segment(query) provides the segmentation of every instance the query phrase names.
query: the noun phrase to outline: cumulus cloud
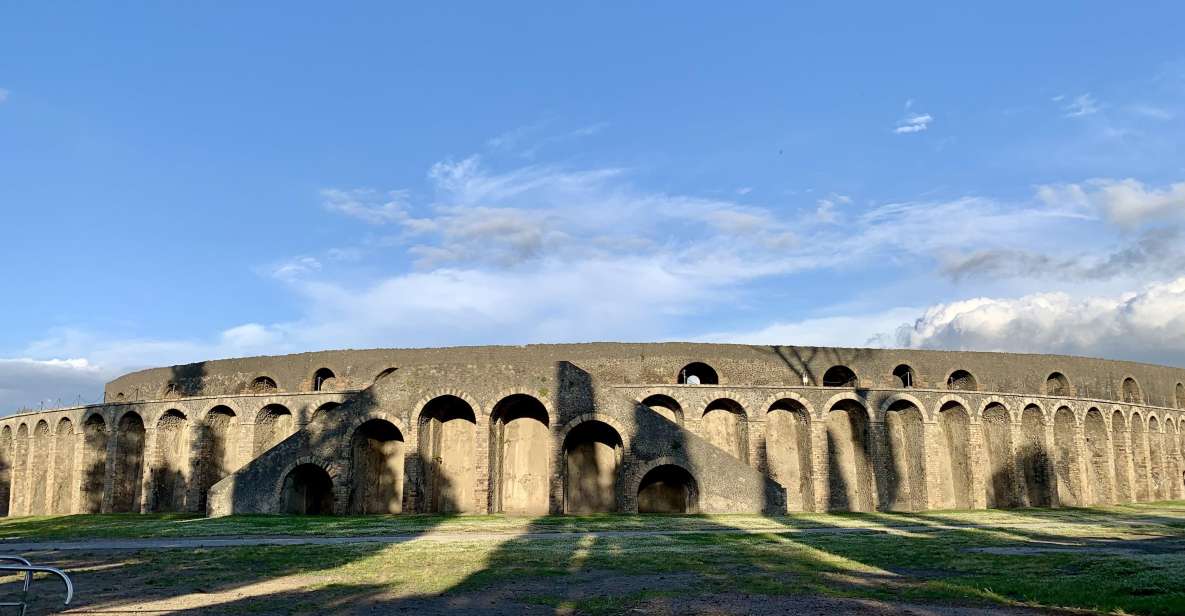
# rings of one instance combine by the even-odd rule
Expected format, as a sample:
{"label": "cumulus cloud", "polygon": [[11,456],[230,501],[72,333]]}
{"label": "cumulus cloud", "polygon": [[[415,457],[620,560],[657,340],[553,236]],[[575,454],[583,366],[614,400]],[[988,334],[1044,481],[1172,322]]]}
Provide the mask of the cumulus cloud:
{"label": "cumulus cloud", "polygon": [[913,324],[902,327],[897,333],[898,345],[914,348],[1056,353],[1131,359],[1185,365],[1185,277],[1169,281],[1150,284],[1136,291],[1110,296],[1075,296],[1065,293],[1041,293],[1012,298],[978,298],[936,305],[928,309]]}
{"label": "cumulus cloud", "polygon": [[48,408],[94,402],[101,396],[103,383],[110,378],[111,374],[81,358],[40,360],[25,358],[0,358],[0,413],[9,413],[24,409]]}

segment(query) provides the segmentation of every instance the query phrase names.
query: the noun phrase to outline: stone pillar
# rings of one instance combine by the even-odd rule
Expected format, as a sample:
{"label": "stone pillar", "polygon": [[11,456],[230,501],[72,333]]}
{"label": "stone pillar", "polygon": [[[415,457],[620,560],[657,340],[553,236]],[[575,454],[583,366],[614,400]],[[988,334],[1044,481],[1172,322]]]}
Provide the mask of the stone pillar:
{"label": "stone pillar", "polygon": [[115,468],[117,464],[116,455],[118,447],[119,435],[118,423],[111,423],[106,444],[106,458],[104,470],[104,475],[102,501],[102,505],[101,509],[102,513],[109,513],[113,510],[114,496],[114,486]]}
{"label": "stone pillar", "polygon": [[982,417],[971,421],[968,426],[968,453],[971,470],[970,502],[973,509],[986,509],[987,505],[986,498],[986,483],[990,469],[990,465],[987,459],[984,444],[984,439]]}
{"label": "stone pillar", "polygon": [[56,514],[54,506],[54,502],[56,495],[57,451],[59,444],[59,439],[56,433],[56,425],[50,427],[49,438],[48,436],[49,450],[46,455],[46,463],[48,467],[46,474],[46,481],[45,514],[50,515]]}
{"label": "stone pillar", "polygon": [[74,472],[71,480],[70,512],[75,514],[82,513],[82,487],[85,474],[85,432],[82,424],[78,424],[78,429],[74,435],[73,466]]}
{"label": "stone pillar", "polygon": [[825,418],[821,420],[813,420],[809,422],[811,441],[811,463],[812,485],[814,492],[815,512],[828,512],[829,504],[830,476],[828,471],[829,461],[829,454],[827,444],[827,430]]}
{"label": "stone pillar", "polygon": [[153,476],[153,470],[159,466],[157,441],[158,435],[157,425],[155,421],[150,427],[145,420],[145,434],[142,457],[139,502],[133,506],[133,510],[142,513],[147,513],[154,504],[152,497],[155,487],[155,482]]}
{"label": "stone pillar", "polygon": [[1017,413],[1010,413],[1008,426],[1009,436],[1007,467],[1011,474],[1012,502],[1022,506],[1028,506],[1025,473],[1020,460],[1020,443],[1024,438],[1023,425],[1019,419],[1021,415]]}
{"label": "stone pillar", "polygon": [[[869,424],[869,465],[874,485],[871,497],[874,511],[881,509],[883,503],[886,507],[890,505],[890,496],[887,491],[891,462],[886,441],[889,435],[885,423],[873,417]],[[897,480],[902,481],[902,477]]]}
{"label": "stone pillar", "polygon": [[1092,479],[1093,471],[1090,467],[1093,463],[1091,454],[1086,446],[1085,425],[1085,415],[1082,421],[1075,422],[1072,444],[1074,452],[1071,470],[1071,482],[1075,484],[1076,493],[1080,502],[1076,505],[1082,507],[1089,506],[1095,499]]}
{"label": "stone pillar", "polygon": [[949,461],[945,454],[945,436],[941,426],[937,421],[923,421],[923,427],[925,459],[924,464],[924,471],[926,486],[926,509],[935,509],[942,508],[946,503],[947,488],[944,484],[944,479],[949,473]]}
{"label": "stone pillar", "polygon": [[1130,423],[1125,423],[1125,428],[1119,432],[1117,438],[1121,439],[1123,449],[1119,472],[1124,473],[1126,491],[1119,495],[1119,503],[1129,503],[1138,500],[1138,488],[1136,484],[1135,469],[1133,462],[1133,454]]}
{"label": "stone pillar", "polygon": [[758,419],[746,419],[747,450],[746,455],[748,464],[764,473],[766,466],[766,454],[765,447],[766,425],[764,420]]}
{"label": "stone pillar", "polygon": [[474,409],[476,422],[475,431],[476,442],[475,447],[475,466],[474,475],[475,492],[474,499],[476,512],[492,513],[494,508],[491,499],[491,454],[490,450],[491,436],[491,426],[488,414],[482,412],[478,409]]}
{"label": "stone pillar", "polygon": [[1057,474],[1057,453],[1054,417],[1043,418],[1043,441],[1042,446],[1047,453],[1044,472],[1050,484],[1050,495],[1051,507],[1061,507],[1061,486]]}

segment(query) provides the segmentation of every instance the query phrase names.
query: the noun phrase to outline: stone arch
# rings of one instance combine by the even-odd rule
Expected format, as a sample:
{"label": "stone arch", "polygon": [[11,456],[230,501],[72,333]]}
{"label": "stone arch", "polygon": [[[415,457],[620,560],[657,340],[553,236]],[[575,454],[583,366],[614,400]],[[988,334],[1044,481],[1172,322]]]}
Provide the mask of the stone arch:
{"label": "stone arch", "polygon": [[857,375],[849,367],[842,365],[836,365],[828,369],[823,375],[822,384],[825,387],[834,387],[855,388],[859,386],[859,381]]}
{"label": "stone arch", "polygon": [[427,512],[452,513],[471,513],[479,510],[475,495],[477,472],[477,422],[475,408],[463,398],[452,394],[443,394],[430,399],[420,407],[418,448],[423,467],[423,478],[421,510]]}
{"label": "stone arch", "polygon": [[397,367],[388,367],[377,374],[372,384],[377,384],[392,375],[397,371]]}
{"label": "stone arch", "polygon": [[550,423],[547,409],[540,400],[528,394],[516,393],[502,398],[494,407],[491,413],[490,433],[491,509],[496,512],[535,515],[543,515],[549,512],[551,446]]}
{"label": "stone arch", "polygon": [[572,514],[604,513],[617,511],[617,483],[624,454],[624,442],[620,432],[611,425],[600,420],[590,419],[568,427],[562,442],[565,456],[564,495],[564,512]]}
{"label": "stone arch", "polygon": [[1122,401],[1126,403],[1135,404],[1141,404],[1143,400],[1142,397],[1142,391],[1137,381],[1132,376],[1126,376],[1122,383]]}
{"label": "stone arch", "polygon": [[49,513],[49,482],[51,459],[52,438],[48,422],[43,419],[37,422],[33,431],[32,454],[29,473],[31,493],[29,514],[34,515],[45,515]]}
{"label": "stone arch", "polygon": [[296,429],[294,417],[290,410],[281,404],[270,404],[263,407],[256,415],[254,429],[253,457],[257,457],[289,437]]}
{"label": "stone arch", "polygon": [[329,368],[324,367],[315,371],[312,378],[312,391],[334,391],[336,388],[336,374]]}
{"label": "stone arch", "polygon": [[768,471],[772,479],[785,488],[788,509],[792,511],[813,511],[815,507],[812,477],[812,464],[811,421],[810,412],[801,401],[790,398],[780,398],[769,405],[766,415],[765,448]]}
{"label": "stone arch", "polygon": [[1154,413],[1149,415],[1147,431],[1150,479],[1149,493],[1151,500],[1166,500],[1166,496],[1165,465],[1163,438],[1161,430],[1161,425]]}
{"label": "stone arch", "polygon": [[882,508],[897,511],[920,511],[927,508],[927,496],[925,474],[925,457],[924,419],[921,407],[905,397],[901,397],[887,406],[884,413],[884,424],[886,460],[882,483]]}
{"label": "stone arch", "polygon": [[1111,479],[1113,464],[1111,457],[1111,449],[1108,445],[1108,432],[1104,417],[1101,411],[1097,408],[1092,407],[1087,411],[1084,421],[1084,431],[1086,450],[1090,472],[1088,476],[1089,482],[1090,504],[1104,504],[1113,502]]}
{"label": "stone arch", "polygon": [[702,436],[714,446],[740,460],[748,462],[748,424],[745,410],[741,404],[730,398],[719,398],[706,405],[701,424]]}
{"label": "stone arch", "polygon": [[55,431],[54,460],[54,478],[53,495],[51,501],[51,512],[61,514],[73,513],[75,444],[76,440],[73,424],[69,418],[63,417],[58,421]]}
{"label": "stone arch", "polygon": [[828,471],[828,508],[832,510],[870,511],[874,509],[874,493],[870,450],[869,419],[866,407],[857,401],[850,399],[841,399],[828,409],[826,420],[826,428]]}
{"label": "stone arch", "polygon": [[1083,506],[1085,502],[1078,469],[1080,464],[1078,452],[1075,442],[1075,435],[1077,428],[1077,421],[1074,413],[1069,407],[1063,406],[1057,409],[1054,416],[1054,468],[1057,485],[1058,503],[1062,506]]}
{"label": "stone arch", "polygon": [[1131,459],[1127,445],[1128,439],[1128,431],[1126,421],[1121,410],[1114,410],[1111,417],[1112,454],[1113,474],[1115,481],[1115,501],[1121,503],[1129,501],[1132,497],[1129,463]]}
{"label": "stone arch", "polygon": [[968,370],[959,369],[950,373],[946,380],[947,388],[951,390],[966,391],[977,391],[979,388],[976,378]]}
{"label": "stone arch", "polygon": [[1176,385],[1174,390],[1175,394],[1174,399],[1176,408],[1180,409],[1185,408],[1185,383],[1178,382]]}
{"label": "stone arch", "polygon": [[719,377],[717,371],[711,366],[702,362],[692,362],[681,369],[677,376],[677,383],[691,385],[719,385]]}
{"label": "stone arch", "polygon": [[894,368],[892,374],[894,386],[905,388],[913,388],[916,384],[916,374],[912,367],[907,364],[900,364]]}
{"label": "stone arch", "polygon": [[157,422],[151,474],[153,491],[149,505],[150,510],[156,512],[172,512],[184,510],[188,476],[187,459],[188,417],[178,409],[171,409],[161,415]]}
{"label": "stone arch", "polygon": [[100,513],[102,509],[108,457],[108,429],[103,417],[98,413],[92,413],[83,421],[83,441],[81,502],[80,507],[82,513]]}
{"label": "stone arch", "polygon": [[402,512],[404,476],[404,435],[392,422],[379,418],[372,418],[363,422],[351,432],[350,440],[350,495],[346,510],[351,514],[392,514]]}
{"label": "stone arch", "polygon": [[638,485],[637,500],[639,513],[699,513],[699,488],[694,476],[684,466],[674,463],[664,463],[650,468],[642,477]]}
{"label": "stone arch", "polygon": [[955,402],[948,402],[940,408],[938,415],[941,438],[939,444],[946,464],[939,464],[937,476],[939,489],[938,500],[943,508],[968,509],[972,507],[972,467],[970,457],[970,415],[966,407]]}
{"label": "stone arch", "polygon": [[116,512],[138,512],[141,498],[141,478],[143,470],[145,437],[145,428],[143,420],[135,411],[127,411],[121,417],[116,426],[111,511]]}
{"label": "stone arch", "polygon": [[662,394],[653,394],[643,399],[640,404],[647,407],[672,422],[678,425],[683,425],[683,410],[681,406],[673,397]]}
{"label": "stone arch", "polygon": [[1139,412],[1133,412],[1130,417],[1133,470],[1135,477],[1135,483],[1136,501],[1141,502],[1148,502],[1155,499],[1151,490],[1149,460],[1148,442],[1146,430],[1147,426]]}
{"label": "stone arch", "polygon": [[13,432],[11,426],[5,425],[0,432],[0,516],[9,516],[12,494],[13,462]]}
{"label": "stone arch", "polygon": [[988,476],[985,482],[985,501],[988,508],[1009,508],[1017,506],[1017,491],[1012,454],[1013,449],[1011,423],[1011,416],[1007,408],[999,402],[990,402],[981,413],[981,421]]}
{"label": "stone arch", "polygon": [[334,489],[332,477],[324,466],[309,461],[296,465],[283,476],[280,492],[283,513],[302,515],[329,515],[334,513]]}
{"label": "stone arch", "polygon": [[940,421],[940,410],[953,404],[962,407],[968,414],[969,418],[974,418],[973,410],[976,408],[969,404],[964,397],[954,394],[945,394],[938,398],[932,406],[930,410],[931,415],[930,420],[936,423]]}
{"label": "stone arch", "polygon": [[259,376],[252,381],[249,387],[249,393],[270,393],[278,391],[279,389],[277,382],[272,378],[268,376]]}
{"label": "stone arch", "polygon": [[224,405],[219,405],[210,409],[198,426],[198,433],[195,445],[197,453],[195,457],[194,472],[197,484],[197,511],[206,511],[209,488],[236,469],[238,418],[233,409]]}
{"label": "stone arch", "polygon": [[1052,503],[1049,455],[1046,443],[1044,414],[1040,407],[1031,403],[1023,409],[1021,416],[1021,442],[1017,450],[1018,458],[1018,465],[1023,472],[1026,504],[1032,507],[1049,507]]}
{"label": "stone arch", "polygon": [[1063,373],[1055,371],[1047,376],[1045,384],[1045,395],[1057,397],[1064,397],[1071,396],[1071,392],[1069,380]]}

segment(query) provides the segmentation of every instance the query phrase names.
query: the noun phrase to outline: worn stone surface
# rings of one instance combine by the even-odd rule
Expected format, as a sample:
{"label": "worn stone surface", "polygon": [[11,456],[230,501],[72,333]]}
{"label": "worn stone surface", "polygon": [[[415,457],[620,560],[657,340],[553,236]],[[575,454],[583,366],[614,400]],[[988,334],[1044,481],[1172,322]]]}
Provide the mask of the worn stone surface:
{"label": "worn stone surface", "polygon": [[0,419],[0,512],[9,515],[100,511],[313,512],[502,512],[527,515],[568,512],[660,510],[742,512],[1052,506],[1174,498],[1185,495],[1182,422],[1185,370],[1127,362],[1045,355],[692,344],[595,344],[324,352],[215,361],[135,372],[108,383],[103,404],[14,415]]}

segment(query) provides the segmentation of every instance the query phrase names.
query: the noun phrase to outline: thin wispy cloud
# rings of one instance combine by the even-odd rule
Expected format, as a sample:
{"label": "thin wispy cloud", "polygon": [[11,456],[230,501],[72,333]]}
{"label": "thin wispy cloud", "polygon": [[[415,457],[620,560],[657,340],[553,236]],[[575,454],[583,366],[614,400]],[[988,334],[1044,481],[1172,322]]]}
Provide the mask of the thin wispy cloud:
{"label": "thin wispy cloud", "polygon": [[1053,102],[1062,103],[1063,117],[1070,118],[1084,117],[1098,113],[1102,109],[1099,103],[1090,93],[1086,93],[1069,100],[1063,95],[1058,96],[1053,98]]}
{"label": "thin wispy cloud", "polygon": [[899,121],[897,125],[894,129],[894,133],[899,134],[908,134],[921,132],[928,129],[934,118],[929,114],[911,114]]}

